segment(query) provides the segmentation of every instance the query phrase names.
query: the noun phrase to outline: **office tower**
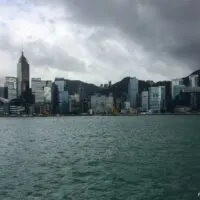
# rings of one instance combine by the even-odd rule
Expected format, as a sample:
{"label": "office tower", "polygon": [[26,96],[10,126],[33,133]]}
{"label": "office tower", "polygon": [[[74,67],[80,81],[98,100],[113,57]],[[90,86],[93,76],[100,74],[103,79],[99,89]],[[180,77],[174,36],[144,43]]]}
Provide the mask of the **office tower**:
{"label": "office tower", "polygon": [[63,109],[64,106],[65,108],[67,103],[69,103],[65,101],[67,101],[66,99],[68,95],[69,94],[65,92],[67,92],[66,80],[63,78],[55,78],[54,84],[55,83],[57,85],[58,91],[58,97],[59,113],[62,114],[66,114],[66,113]]}
{"label": "office tower", "polygon": [[41,78],[32,78],[31,81],[32,92],[35,97],[35,103],[43,103],[44,101],[44,93],[45,81],[41,80]]}
{"label": "office tower", "polygon": [[147,91],[143,91],[141,94],[141,111],[144,112],[148,112],[149,108],[149,92]]}
{"label": "office tower", "polygon": [[128,86],[128,98],[130,102],[131,108],[136,108],[138,103],[137,101],[138,97],[138,80],[134,77],[132,78],[130,78]]}
{"label": "office tower", "polygon": [[25,92],[27,92],[29,89],[29,82],[30,76],[29,65],[26,58],[25,57],[23,51],[22,52],[22,53],[19,59],[17,66],[17,96],[19,97],[23,97]]}
{"label": "office tower", "polygon": [[159,112],[167,110],[166,109],[166,99],[165,90],[165,86],[159,86],[157,87],[150,87],[149,90],[149,100],[150,110],[153,112],[159,113]]}
{"label": "office tower", "polygon": [[113,109],[114,99],[112,95],[113,94],[107,95],[109,96],[97,94],[96,95],[92,95],[91,98],[91,108],[94,113],[97,114],[99,113],[104,114],[112,113]]}
{"label": "office tower", "polygon": [[190,87],[198,87],[198,77],[200,76],[196,75],[191,75],[190,77],[189,75]]}
{"label": "office tower", "polygon": [[185,86],[183,84],[183,80],[181,79],[173,79],[171,82],[171,91],[172,99],[174,100],[175,99],[178,94],[179,96],[179,94]]}
{"label": "office tower", "polygon": [[5,77],[5,88],[7,88],[7,98],[10,100],[17,98],[17,78],[15,77]]}
{"label": "office tower", "polygon": [[54,83],[53,82],[51,89],[51,93],[52,107],[52,114],[58,114],[59,112],[59,95],[58,86]]}

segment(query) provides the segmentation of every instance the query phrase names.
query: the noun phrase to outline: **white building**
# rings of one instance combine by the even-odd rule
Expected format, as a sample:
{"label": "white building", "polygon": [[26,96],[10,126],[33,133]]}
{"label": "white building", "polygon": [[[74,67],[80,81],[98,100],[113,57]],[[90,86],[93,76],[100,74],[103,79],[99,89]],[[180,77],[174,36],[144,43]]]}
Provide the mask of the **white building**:
{"label": "white building", "polygon": [[149,103],[151,112],[158,112],[158,113],[162,111],[162,110],[166,110],[166,106],[165,105],[166,103],[165,86],[160,86],[156,87],[150,87],[149,92]]}
{"label": "white building", "polygon": [[8,91],[8,99],[11,100],[16,98],[17,96],[17,78],[15,77],[5,77],[5,87],[7,87]]}
{"label": "white building", "polygon": [[198,77],[200,76],[196,75],[191,75],[190,77],[189,75],[190,85],[192,87],[198,87]]}
{"label": "white building", "polygon": [[128,86],[128,98],[130,102],[131,106],[131,108],[135,108],[137,107],[138,93],[138,80],[134,77],[132,78],[130,78]]}
{"label": "white building", "polygon": [[107,96],[103,95],[95,95],[91,96],[91,108],[95,114],[102,113],[112,113],[114,100],[112,95]]}
{"label": "white building", "polygon": [[32,78],[31,81],[32,93],[34,94],[35,98],[35,103],[45,103],[43,102],[50,103],[51,101],[51,91],[52,81],[41,80],[41,78]]}
{"label": "white building", "polygon": [[183,81],[182,79],[173,79],[171,82],[171,91],[172,99],[175,99],[176,96],[179,95],[180,91],[184,88]]}
{"label": "white building", "polygon": [[35,98],[35,103],[43,103],[44,101],[44,93],[45,81],[41,80],[41,78],[32,78],[31,81],[32,93],[34,94]]}
{"label": "white building", "polygon": [[149,92],[147,91],[143,91],[141,94],[141,111],[144,112],[148,112],[149,108]]}

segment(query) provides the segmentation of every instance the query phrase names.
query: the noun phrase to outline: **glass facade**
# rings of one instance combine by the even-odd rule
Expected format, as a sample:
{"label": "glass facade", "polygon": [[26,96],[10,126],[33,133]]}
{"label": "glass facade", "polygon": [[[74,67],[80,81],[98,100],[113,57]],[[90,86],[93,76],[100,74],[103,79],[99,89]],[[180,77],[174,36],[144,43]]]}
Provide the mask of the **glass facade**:
{"label": "glass facade", "polygon": [[149,100],[150,110],[153,112],[161,112],[161,111],[166,109],[166,102],[165,98],[166,100],[165,90],[165,86],[160,86],[156,87],[150,87],[149,92]]}
{"label": "glass facade", "polygon": [[137,107],[137,103],[138,103],[137,101],[138,97],[138,78],[137,80],[134,76],[134,78],[130,78],[128,88],[128,97],[130,102],[131,108],[135,108]]}

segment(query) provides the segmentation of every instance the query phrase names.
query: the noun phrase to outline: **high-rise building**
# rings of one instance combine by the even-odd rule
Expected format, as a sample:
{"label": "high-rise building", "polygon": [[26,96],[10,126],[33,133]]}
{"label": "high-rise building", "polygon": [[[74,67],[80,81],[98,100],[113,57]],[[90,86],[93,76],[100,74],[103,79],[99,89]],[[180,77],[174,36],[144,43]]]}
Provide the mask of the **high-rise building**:
{"label": "high-rise building", "polygon": [[107,96],[105,95],[101,95],[95,94],[97,95],[92,95],[91,98],[91,108],[95,114],[100,113],[111,113],[113,109],[114,99],[112,95],[111,94]]}
{"label": "high-rise building", "polygon": [[174,85],[173,88],[173,93],[172,96],[174,100],[178,95],[179,97],[180,92],[185,88],[185,85]]}
{"label": "high-rise building", "polygon": [[5,77],[5,86],[7,89],[7,98],[10,100],[17,98],[17,78],[15,77]]}
{"label": "high-rise building", "polygon": [[32,92],[35,97],[35,103],[43,103],[44,101],[44,90],[45,84],[46,82],[42,80],[40,79],[42,78],[32,78],[31,81]]}
{"label": "high-rise building", "polygon": [[57,85],[58,91],[58,100],[59,110],[60,114],[64,113],[62,112],[63,104],[66,104],[65,99],[66,98],[62,98],[66,96],[66,94],[62,94],[67,91],[66,84],[66,80],[63,78],[55,78],[54,84],[55,83]]}
{"label": "high-rise building", "polygon": [[51,92],[52,109],[52,114],[59,114],[59,95],[58,86],[54,83],[52,83]]}
{"label": "high-rise building", "polygon": [[83,86],[81,85],[83,84],[80,84],[78,89],[78,93],[80,97],[80,112],[83,113],[85,112],[85,107],[86,97]]}
{"label": "high-rise building", "polygon": [[25,91],[26,92],[29,88],[30,76],[29,65],[26,58],[25,57],[23,53],[23,50],[22,53],[19,59],[17,66],[17,96],[19,97],[23,97]]}
{"label": "high-rise building", "polygon": [[149,108],[149,92],[147,91],[143,91],[141,94],[141,111],[144,112],[148,112]]}
{"label": "high-rise building", "polygon": [[183,82],[183,80],[181,79],[173,79],[171,82],[171,91],[172,99],[174,100],[175,99],[178,94],[179,96],[179,94],[184,87]]}
{"label": "high-rise building", "polygon": [[79,94],[72,94],[74,95],[70,95],[69,98],[69,112],[75,114],[80,113],[80,98]]}
{"label": "high-rise building", "polygon": [[149,100],[150,110],[153,112],[158,112],[158,113],[162,111],[165,111],[166,109],[166,103],[165,86],[159,86],[157,87],[150,87],[149,90]]}
{"label": "high-rise building", "polygon": [[134,76],[133,78],[130,78],[128,86],[128,98],[130,102],[131,106],[131,108],[136,108],[138,103],[138,78],[137,80]]}
{"label": "high-rise building", "polygon": [[0,87],[0,97],[5,98],[7,98],[6,92],[7,88],[8,87]]}
{"label": "high-rise building", "polygon": [[190,86],[193,87],[198,87],[198,77],[200,77],[196,74],[197,75],[193,75],[189,76]]}

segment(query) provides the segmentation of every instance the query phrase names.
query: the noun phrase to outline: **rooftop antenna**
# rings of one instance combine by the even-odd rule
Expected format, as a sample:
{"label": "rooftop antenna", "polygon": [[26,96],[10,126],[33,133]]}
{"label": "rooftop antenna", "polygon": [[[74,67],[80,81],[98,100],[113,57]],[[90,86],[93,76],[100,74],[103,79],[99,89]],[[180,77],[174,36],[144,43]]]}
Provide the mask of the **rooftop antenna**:
{"label": "rooftop antenna", "polygon": [[23,41],[21,41],[21,50],[22,56],[24,52],[24,48]]}

